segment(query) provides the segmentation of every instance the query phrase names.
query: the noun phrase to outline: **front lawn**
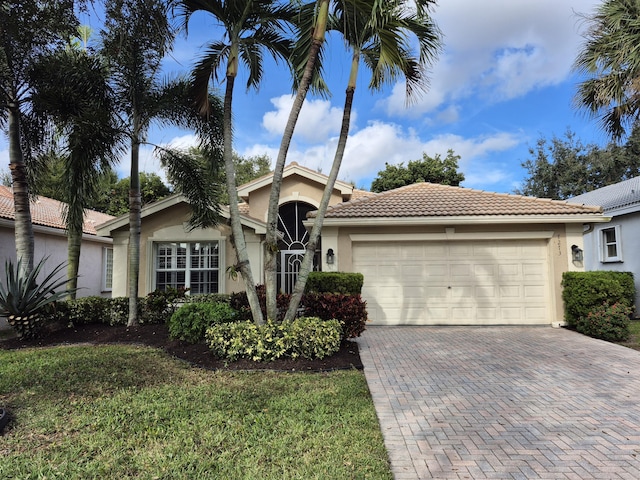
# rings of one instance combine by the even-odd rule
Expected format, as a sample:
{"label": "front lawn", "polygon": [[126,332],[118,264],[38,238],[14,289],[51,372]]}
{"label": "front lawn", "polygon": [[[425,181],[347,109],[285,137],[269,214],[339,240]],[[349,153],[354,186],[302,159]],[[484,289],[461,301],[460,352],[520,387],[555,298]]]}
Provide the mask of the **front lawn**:
{"label": "front lawn", "polygon": [[392,479],[373,404],[362,372],[354,370],[328,373],[214,372],[191,367],[152,348],[129,346],[68,346],[51,348],[0,351],[0,406],[10,409],[14,419],[0,441],[0,478],[41,479],[132,478],[193,479]]}
{"label": "front lawn", "polygon": [[640,350],[640,320],[632,320],[630,323],[630,335],[628,340],[624,342],[615,342],[626,347],[638,350]]}

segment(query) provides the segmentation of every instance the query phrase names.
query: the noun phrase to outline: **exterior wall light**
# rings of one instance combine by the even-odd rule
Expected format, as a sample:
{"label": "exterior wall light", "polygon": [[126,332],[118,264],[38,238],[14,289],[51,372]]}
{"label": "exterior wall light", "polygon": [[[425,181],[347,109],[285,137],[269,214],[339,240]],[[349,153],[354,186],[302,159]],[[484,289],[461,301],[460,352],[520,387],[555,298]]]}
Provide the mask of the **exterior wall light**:
{"label": "exterior wall light", "polygon": [[572,260],[575,262],[582,262],[583,260],[583,250],[576,245],[572,245],[571,249],[572,251]]}
{"label": "exterior wall light", "polygon": [[334,263],[334,256],[335,258],[334,250],[331,248],[330,247],[327,251],[326,258],[326,263],[329,265],[333,265]]}

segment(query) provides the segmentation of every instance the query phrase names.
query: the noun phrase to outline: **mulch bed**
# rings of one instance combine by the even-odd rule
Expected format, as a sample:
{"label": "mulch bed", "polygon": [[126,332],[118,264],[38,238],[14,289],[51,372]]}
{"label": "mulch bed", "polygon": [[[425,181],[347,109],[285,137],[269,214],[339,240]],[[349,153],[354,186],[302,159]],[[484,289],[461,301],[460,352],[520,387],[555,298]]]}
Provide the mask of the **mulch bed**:
{"label": "mulch bed", "polygon": [[199,367],[215,370],[267,370],[297,372],[316,372],[346,369],[363,369],[357,343],[352,341],[344,341],[339,351],[330,357],[319,360],[297,359],[280,359],[269,362],[255,362],[244,359],[232,362],[215,358],[204,343],[195,344],[169,339],[167,325],[143,325],[130,328],[122,326],[110,326],[102,324],[77,325],[72,328],[62,328],[47,332],[38,339],[30,340],[22,340],[15,338],[0,341],[0,349],[14,349],[63,345],[86,344],[128,344],[145,345],[162,349],[171,355]]}

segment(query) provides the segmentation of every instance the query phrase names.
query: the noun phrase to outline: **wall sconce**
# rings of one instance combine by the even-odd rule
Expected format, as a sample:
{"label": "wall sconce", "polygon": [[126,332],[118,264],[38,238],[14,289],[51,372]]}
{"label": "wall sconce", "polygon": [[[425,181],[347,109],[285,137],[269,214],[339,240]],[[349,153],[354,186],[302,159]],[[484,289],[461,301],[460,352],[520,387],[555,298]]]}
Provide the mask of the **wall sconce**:
{"label": "wall sconce", "polygon": [[583,260],[583,250],[581,249],[576,245],[572,245],[571,249],[572,251],[572,260],[575,262],[582,262]]}
{"label": "wall sconce", "polygon": [[326,258],[326,263],[329,265],[333,265],[334,261],[335,254],[333,249],[329,248],[327,251]]}

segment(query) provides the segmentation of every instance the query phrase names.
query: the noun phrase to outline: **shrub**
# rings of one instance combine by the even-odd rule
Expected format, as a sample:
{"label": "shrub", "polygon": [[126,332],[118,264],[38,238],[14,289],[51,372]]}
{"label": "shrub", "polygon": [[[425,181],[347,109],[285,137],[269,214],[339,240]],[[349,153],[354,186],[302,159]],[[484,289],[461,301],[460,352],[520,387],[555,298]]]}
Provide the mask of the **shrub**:
{"label": "shrub", "polygon": [[94,296],[89,297],[84,297],[65,302],[67,307],[68,315],[67,319],[69,323],[76,324],[101,323],[110,323],[111,317],[110,312],[113,303],[113,299]]}
{"label": "shrub", "polygon": [[155,324],[159,324],[166,323],[177,308],[175,304],[183,302],[186,294],[186,289],[182,288],[172,288],[170,287],[165,290],[156,290],[150,293],[146,297],[139,299],[139,319],[140,323]]}
{"label": "shrub", "polygon": [[171,317],[169,321],[169,333],[171,338],[183,340],[192,343],[196,343],[205,339],[205,333],[208,327],[217,323],[226,323],[235,321],[236,317],[236,313],[228,304],[224,303],[208,304],[210,303],[187,303],[179,308]]}
{"label": "shrub", "polygon": [[303,296],[302,303],[304,315],[309,316],[318,317],[324,320],[336,319],[341,322],[344,338],[358,338],[365,329],[367,319],[366,302],[362,299],[360,295],[355,295],[324,293],[311,293]]}
{"label": "shrub", "polygon": [[[104,318],[104,323],[107,323],[112,326],[119,325],[127,325],[128,321],[129,307],[129,297],[114,297],[116,298],[111,298],[109,303],[110,307]],[[138,310],[140,307],[140,302],[138,302]],[[137,314],[141,313],[139,309]]]}
{"label": "shrub", "polygon": [[185,303],[212,303],[210,304],[219,303],[223,303],[230,304],[230,295],[226,294],[216,293],[211,293],[209,294],[198,294],[186,296],[181,300]]}
{"label": "shrub", "polygon": [[339,272],[310,272],[306,285],[305,292],[322,293],[336,293],[357,295],[361,294],[363,282],[363,276],[361,273]]}
{"label": "shrub", "polygon": [[570,327],[575,327],[579,319],[587,316],[589,312],[605,303],[612,304],[619,303],[633,309],[635,294],[635,287],[632,272],[593,271],[591,272],[564,272],[562,283],[563,289],[562,296],[565,306],[565,320]]}
{"label": "shrub", "polygon": [[603,340],[615,342],[627,340],[630,333],[629,329],[631,308],[625,305],[618,303],[611,305],[605,304],[592,309],[587,315],[579,318],[576,327],[577,331],[586,335]]}
{"label": "shrub", "polygon": [[[232,308],[238,312],[238,320],[252,320],[252,316],[246,292],[242,292],[236,292],[231,294],[229,302]],[[277,295],[277,301],[278,315],[275,321],[282,321],[289,303],[290,295],[281,293]],[[266,318],[266,289],[264,285],[258,285],[256,288],[263,316]]]}
{"label": "shrub", "polygon": [[292,322],[291,330],[292,342],[291,349],[293,358],[301,357],[309,359],[324,358],[337,352],[342,338],[342,326],[338,320],[330,320],[326,321],[316,317],[301,317]]}
{"label": "shrub", "polygon": [[316,318],[302,318],[289,322],[276,323],[268,320],[264,326],[257,326],[253,322],[247,321],[211,326],[206,333],[206,339],[210,349],[216,357],[234,361],[240,358],[246,358],[256,361],[271,361],[283,357],[324,358],[337,352],[340,348],[341,328],[337,320],[326,321]]}

